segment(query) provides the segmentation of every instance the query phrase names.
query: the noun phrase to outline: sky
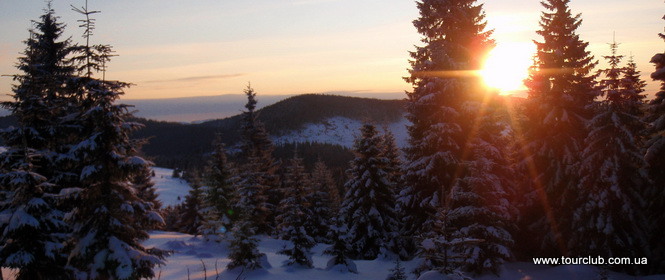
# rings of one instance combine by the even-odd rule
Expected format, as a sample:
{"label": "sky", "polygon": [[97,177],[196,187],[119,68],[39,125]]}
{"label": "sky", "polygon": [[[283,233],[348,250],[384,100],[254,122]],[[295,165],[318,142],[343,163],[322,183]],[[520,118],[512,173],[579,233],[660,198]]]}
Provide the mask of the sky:
{"label": "sky", "polygon": [[[407,74],[409,54],[419,42],[420,37],[411,22],[419,16],[415,0],[204,0],[188,1],[172,0],[89,0],[89,9],[102,11],[96,15],[97,26],[91,43],[112,45],[117,55],[108,66],[107,78],[134,83],[126,92],[124,99],[144,99],[239,94],[249,83],[261,95],[342,92],[367,94],[404,92],[412,87],[401,79]],[[582,13],[583,23],[578,30],[582,40],[590,42],[589,50],[600,60],[607,54],[614,34],[620,43],[619,54],[633,54],[645,80],[652,81],[648,76],[654,69],[649,60],[656,53],[664,51],[664,43],[656,34],[663,31],[665,6],[662,0],[571,0],[572,13]],[[494,39],[500,44],[526,44],[541,38],[535,34],[542,9],[538,0],[490,0],[483,1],[489,27],[494,29]],[[46,5],[43,0],[0,0],[0,75],[16,74],[15,64],[24,46],[32,20],[38,19]],[[62,22],[67,24],[65,35],[76,42],[82,42],[82,30],[76,21],[82,17],[72,11],[70,5],[81,7],[85,0],[53,0],[53,7]],[[6,100],[11,92],[11,78],[3,76],[0,80],[0,100]],[[658,85],[650,83],[649,92],[655,91]],[[528,52],[519,55],[532,57]]]}

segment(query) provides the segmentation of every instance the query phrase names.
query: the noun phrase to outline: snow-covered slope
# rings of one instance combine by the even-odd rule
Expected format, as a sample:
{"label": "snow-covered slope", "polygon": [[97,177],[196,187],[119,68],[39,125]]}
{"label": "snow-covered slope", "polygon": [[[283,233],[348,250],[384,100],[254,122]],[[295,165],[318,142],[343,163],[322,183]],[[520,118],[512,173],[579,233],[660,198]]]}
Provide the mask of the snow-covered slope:
{"label": "snow-covered slope", "polygon": [[[300,130],[290,131],[280,136],[276,136],[272,138],[273,142],[277,145],[292,143],[311,142],[335,144],[350,148],[353,146],[354,137],[358,134],[363,122],[353,119],[338,116],[330,118],[318,123],[310,123]],[[390,130],[395,136],[398,147],[406,147],[408,136],[406,126],[408,122],[405,118],[401,118],[399,121],[383,125],[376,125],[381,130]]]}
{"label": "snow-covered slope", "polygon": [[181,204],[191,188],[183,179],[172,177],[173,171],[172,169],[154,167],[155,176],[153,177],[153,181],[155,184],[156,191],[164,207],[172,205]]}

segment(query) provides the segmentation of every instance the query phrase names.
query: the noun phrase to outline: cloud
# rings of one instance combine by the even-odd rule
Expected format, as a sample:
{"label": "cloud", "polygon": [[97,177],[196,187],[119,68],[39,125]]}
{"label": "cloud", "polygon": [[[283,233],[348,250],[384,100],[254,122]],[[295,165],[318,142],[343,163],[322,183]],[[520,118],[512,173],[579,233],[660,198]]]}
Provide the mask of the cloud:
{"label": "cloud", "polygon": [[331,2],[335,2],[339,0],[298,0],[300,1],[295,1],[291,4],[296,5],[304,5],[317,4]]}
{"label": "cloud", "polygon": [[233,74],[212,75],[200,76],[195,76],[179,78],[171,79],[158,80],[154,80],[139,82],[144,84],[157,83],[181,82],[194,82],[206,80],[223,79],[225,79],[239,77],[247,75],[248,74],[242,73],[237,73]]}

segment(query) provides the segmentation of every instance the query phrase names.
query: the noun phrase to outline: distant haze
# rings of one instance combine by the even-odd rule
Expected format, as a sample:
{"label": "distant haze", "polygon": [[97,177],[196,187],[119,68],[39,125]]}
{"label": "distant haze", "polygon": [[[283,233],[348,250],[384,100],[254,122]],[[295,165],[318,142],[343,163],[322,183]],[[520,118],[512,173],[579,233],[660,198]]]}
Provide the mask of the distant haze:
{"label": "distant haze", "polygon": [[[195,122],[214,119],[220,119],[240,114],[244,109],[247,100],[245,94],[227,94],[229,95],[207,96],[178,98],[158,99],[133,99],[121,100],[121,103],[133,105],[134,114],[139,117],[161,121],[182,122]],[[385,99],[401,99],[407,96],[403,93],[374,93],[350,92],[331,92],[327,94]],[[257,107],[262,108],[295,95],[257,95],[258,103]]]}

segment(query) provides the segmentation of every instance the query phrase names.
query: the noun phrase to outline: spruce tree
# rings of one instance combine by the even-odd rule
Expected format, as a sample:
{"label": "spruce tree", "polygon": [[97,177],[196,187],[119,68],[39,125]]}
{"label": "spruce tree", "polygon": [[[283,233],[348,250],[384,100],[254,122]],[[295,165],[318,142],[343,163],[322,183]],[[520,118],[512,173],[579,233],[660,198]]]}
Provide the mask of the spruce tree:
{"label": "spruce tree", "polygon": [[395,262],[395,266],[394,268],[390,270],[390,273],[386,279],[387,280],[407,280],[407,275],[404,268],[401,263],[398,258]]}
{"label": "spruce tree", "polygon": [[[662,214],[662,211],[665,207],[665,96],[665,53],[658,53],[651,58],[651,63],[655,64],[655,71],[650,75],[653,80],[660,81],[661,85],[660,90],[656,93],[654,98],[650,100],[647,107],[645,119],[648,124],[644,158],[649,163],[649,175],[652,182],[645,193],[645,197],[651,198],[647,206],[647,218],[650,223],[648,230],[651,233],[649,237],[650,256],[649,260],[657,260],[652,266],[652,273],[665,273],[665,241],[660,235],[665,229],[665,218]],[[661,39],[665,40],[665,34],[659,33]]]}
{"label": "spruce tree", "polygon": [[[4,187],[0,194],[0,227],[2,231],[0,238],[0,264],[4,267],[12,268],[17,270],[16,279],[69,279],[68,275],[63,268],[66,261],[63,244],[66,238],[66,226],[63,221],[64,213],[56,208],[57,196],[52,194],[53,185],[48,183],[45,177],[33,171],[35,169],[31,162],[36,155],[35,151],[27,148],[22,151],[22,159],[15,162],[10,166],[4,166],[0,175],[0,183]],[[15,149],[11,149],[4,154],[9,153],[21,158],[21,154],[14,154]]]}
{"label": "spruce tree", "polygon": [[178,227],[180,232],[191,234],[195,236],[201,234],[200,230],[204,221],[204,217],[202,211],[202,201],[203,193],[198,179],[190,181],[191,188],[188,194],[185,198],[185,203],[184,201],[182,211],[178,223]]}
{"label": "spruce tree", "polygon": [[[393,193],[398,194],[404,190],[403,175],[404,174],[402,161],[400,157],[400,151],[396,143],[394,135],[386,128],[384,128],[384,133],[382,137],[382,151],[383,155],[388,161],[386,166],[386,170],[388,174],[388,180],[393,183],[394,188]],[[400,203],[395,204],[395,211],[398,224],[397,225],[397,234],[392,251],[398,254],[400,258],[406,260],[412,257],[409,250],[412,245],[410,241],[410,237],[405,235],[406,230],[403,221],[407,213],[404,212]]]}
{"label": "spruce tree", "polygon": [[529,248],[541,248],[540,252],[558,256],[564,254],[566,250],[564,241],[574,229],[570,225],[573,209],[573,201],[580,180],[578,175],[579,157],[582,151],[583,141],[587,134],[587,121],[591,116],[590,108],[597,94],[592,71],[596,64],[592,55],[586,50],[588,43],[581,40],[576,31],[582,23],[581,15],[573,15],[568,5],[570,0],[546,0],[541,3],[545,9],[541,14],[539,35],[543,37],[542,41],[536,42],[537,51],[531,73],[525,83],[528,88],[528,96],[525,113],[527,130],[525,137],[528,144],[523,148],[524,162],[537,172],[526,184],[539,200],[527,211],[531,214],[525,218],[524,228],[534,229],[526,235],[536,237]]}
{"label": "spruce tree", "polygon": [[319,243],[328,243],[331,239],[331,233],[330,229],[332,218],[338,214],[339,204],[339,193],[336,185],[326,165],[320,159],[314,164],[314,169],[312,173],[311,180],[312,187],[310,192],[306,199],[310,204],[310,210],[312,213],[312,220],[308,230],[311,236]]}
{"label": "spruce tree", "polygon": [[568,245],[571,253],[581,256],[597,255],[637,257],[643,254],[638,250],[644,245],[643,220],[640,210],[642,206],[641,192],[648,179],[642,171],[646,164],[642,156],[640,135],[645,126],[641,119],[641,112],[644,96],[641,88],[634,88],[635,82],[627,83],[624,79],[626,68],[620,66],[623,56],[617,54],[618,42],[610,44],[611,54],[603,57],[608,60],[609,68],[598,71],[605,77],[600,83],[604,99],[598,102],[595,108],[596,114],[589,123],[590,132],[585,141],[585,148],[582,154],[583,161],[580,167],[580,188],[575,194],[578,198],[573,216],[573,226],[576,230],[570,237]]}
{"label": "spruce tree", "polygon": [[226,152],[224,145],[221,141],[221,135],[217,135],[216,139],[213,144],[214,150],[211,155],[206,168],[206,173],[204,177],[205,187],[203,191],[203,206],[204,220],[201,231],[202,234],[209,237],[217,236],[227,231],[232,228],[232,221],[237,220],[237,216],[234,205],[236,201],[236,192],[233,187],[232,176],[232,168],[230,164],[227,160]]}
{"label": "spruce tree", "polygon": [[253,225],[254,223],[250,221],[244,215],[246,214],[241,214],[240,218],[234,225],[232,232],[232,238],[229,247],[230,250],[228,258],[232,261],[227,265],[228,269],[233,269],[237,267],[242,267],[245,269],[252,270],[262,268],[269,268],[264,261],[265,257],[265,254],[258,252],[258,246],[259,240],[254,235],[256,234],[256,230]]}
{"label": "spruce tree", "polygon": [[280,238],[291,242],[277,253],[287,255],[289,259],[286,264],[291,265],[297,264],[308,268],[312,268],[311,249],[316,243],[310,232],[314,225],[314,214],[312,208],[308,199],[311,195],[312,191],[309,176],[304,170],[302,159],[298,157],[296,153],[287,168],[284,183],[284,198],[279,203],[277,220],[278,222],[277,230]]}
{"label": "spruce tree", "polygon": [[457,228],[453,227],[449,221],[449,210],[445,207],[441,207],[433,218],[432,230],[419,236],[418,254],[422,259],[422,263],[413,272],[419,277],[423,272],[432,271],[437,271],[445,275],[452,275],[461,274],[460,270],[463,266],[466,256],[460,254],[460,248],[483,241],[464,238],[454,238]]}
{"label": "spruce tree", "polygon": [[[24,140],[26,146],[39,150],[47,149],[52,151],[56,149],[59,142],[60,119],[70,112],[66,110],[66,97],[71,94],[70,86],[75,75],[75,67],[70,59],[73,49],[71,41],[67,39],[61,39],[65,26],[58,19],[49,3],[39,21],[32,22],[36,29],[30,29],[30,38],[25,41],[26,48],[16,67],[23,73],[13,76],[13,80],[19,83],[13,86],[13,101],[3,102],[2,106],[10,110],[17,119],[18,123],[27,129],[21,133],[15,133],[16,137],[11,137],[12,133],[4,133],[5,145],[23,145]],[[42,173],[52,172],[53,164],[43,162],[37,165],[43,168]],[[38,160],[43,161],[53,160],[49,155]]]}
{"label": "spruce tree", "polygon": [[473,97],[479,90],[480,80],[472,75],[459,75],[455,73],[469,73],[482,67],[482,57],[494,45],[490,37],[492,31],[485,31],[486,24],[482,5],[473,0],[450,1],[432,0],[417,1],[420,17],[414,21],[414,25],[422,37],[423,46],[418,46],[411,54],[411,63],[410,75],[404,79],[413,85],[413,91],[407,93],[407,118],[411,123],[408,127],[409,138],[407,147],[404,179],[406,187],[400,194],[401,211],[407,214],[403,222],[406,226],[405,234],[412,237],[432,229],[434,215],[443,204],[442,197],[449,193],[459,176],[461,165],[463,148],[471,125],[470,118],[463,116],[461,110],[463,103]]}
{"label": "spruce tree", "polygon": [[151,209],[158,210],[162,207],[162,202],[158,199],[158,195],[153,181],[152,180],[153,177],[151,168],[148,167],[143,170],[135,175],[132,181],[136,188],[137,192],[137,196],[141,199],[151,204]]}
{"label": "spruce tree", "polygon": [[279,183],[275,173],[278,166],[272,155],[274,147],[263,124],[258,119],[258,115],[255,110],[257,102],[254,90],[249,85],[245,91],[248,101],[245,106],[247,110],[243,112],[242,136],[240,145],[241,151],[241,165],[237,181],[236,179],[239,199],[237,206],[241,211],[245,211],[257,227],[257,233],[270,233],[275,223],[274,208],[281,198],[278,188]]}
{"label": "spruce tree", "polygon": [[326,270],[336,269],[341,272],[346,272],[359,273],[355,264],[350,258],[350,251],[347,235],[347,229],[343,220],[344,219],[338,217],[333,219],[331,227],[332,237],[332,245],[324,250],[323,254],[331,256],[331,258],[327,263]]}
{"label": "spruce tree", "polygon": [[462,178],[451,192],[448,198],[449,209],[447,213],[446,221],[449,227],[456,229],[451,235],[452,240],[482,240],[468,244],[461,243],[451,244],[450,249],[461,257],[461,270],[478,275],[488,272],[499,275],[501,265],[512,258],[511,248],[514,242],[510,232],[516,210],[508,199],[514,188],[512,172],[504,149],[507,141],[501,136],[502,126],[498,125],[498,114],[492,110],[493,106],[484,106],[477,104],[477,106],[467,106],[470,115],[476,115],[478,127],[475,137],[469,140],[468,147],[468,158],[464,163],[464,172]]}
{"label": "spruce tree", "polygon": [[386,169],[389,161],[383,156],[382,145],[382,138],[373,125],[365,124],[361,129],[361,136],[357,138],[354,147],[355,158],[351,162],[351,167],[348,171],[349,179],[345,185],[346,191],[341,211],[342,218],[346,221],[348,230],[347,236],[352,256],[359,259],[374,259],[392,249],[397,236],[398,226],[394,207],[395,203],[394,184],[388,180],[389,175]]}
{"label": "spruce tree", "polygon": [[[132,183],[133,183],[137,192],[137,197],[142,200],[148,203],[149,211],[159,212],[162,206],[162,202],[158,199],[158,195],[153,181],[152,180],[153,176],[153,172],[151,166],[145,166],[145,168],[139,172],[136,173],[132,179]],[[155,224],[149,220],[145,222],[150,226],[149,229],[156,229],[162,225]]]}
{"label": "spruce tree", "polygon": [[332,216],[336,216],[341,206],[341,199],[340,195],[339,190],[331,172],[327,165],[321,160],[319,159],[315,162],[312,173],[313,189],[322,191],[327,192],[329,199]]}
{"label": "spruce tree", "polygon": [[66,261],[66,253],[62,245],[69,230],[63,219],[64,213],[59,206],[61,201],[56,195],[62,187],[53,183],[52,177],[59,173],[53,159],[59,157],[55,151],[62,139],[58,138],[61,127],[58,121],[68,112],[63,109],[62,97],[69,94],[68,86],[74,76],[75,69],[69,61],[69,56],[72,50],[70,41],[61,39],[64,30],[49,3],[40,19],[32,22],[35,28],[30,30],[30,38],[25,41],[26,48],[16,68],[22,73],[13,76],[14,81],[19,82],[13,86],[13,101],[2,102],[2,106],[10,110],[13,116],[17,117],[18,126],[5,129],[1,132],[6,151],[0,154],[0,216],[0,245],[0,266],[18,269],[17,279],[65,279],[69,277],[63,268]]}
{"label": "spruce tree", "polygon": [[394,183],[396,187],[402,187],[402,178],[403,174],[402,167],[402,161],[400,157],[400,150],[397,146],[395,138],[392,132],[388,129],[384,129],[383,139],[382,143],[383,149],[383,156],[387,158],[388,160],[387,170],[389,174],[389,180]]}
{"label": "spruce tree", "polygon": [[70,156],[78,160],[81,168],[78,174],[80,188],[70,192],[77,196],[78,202],[66,217],[73,230],[70,239],[71,251],[68,258],[67,268],[72,271],[74,278],[87,279],[128,279],[146,277],[154,277],[153,266],[163,263],[164,252],[156,248],[146,249],[141,243],[148,238],[146,221],[162,223],[161,217],[150,208],[149,204],[137,197],[135,187],[131,182],[131,178],[151,164],[138,155],[136,142],[129,139],[130,133],[139,128],[139,124],[125,121],[132,116],[126,105],[114,104],[129,84],[117,81],[110,81],[94,77],[95,72],[105,70],[104,65],[111,57],[111,48],[107,45],[89,45],[90,36],[92,31],[92,20],[89,16],[94,13],[85,7],[79,10],[86,17],[84,21],[86,45],[79,48],[78,60],[81,64],[82,76],[78,77],[75,87],[77,94],[82,99],[81,112],[74,117],[80,126],[80,142],[71,148]]}

